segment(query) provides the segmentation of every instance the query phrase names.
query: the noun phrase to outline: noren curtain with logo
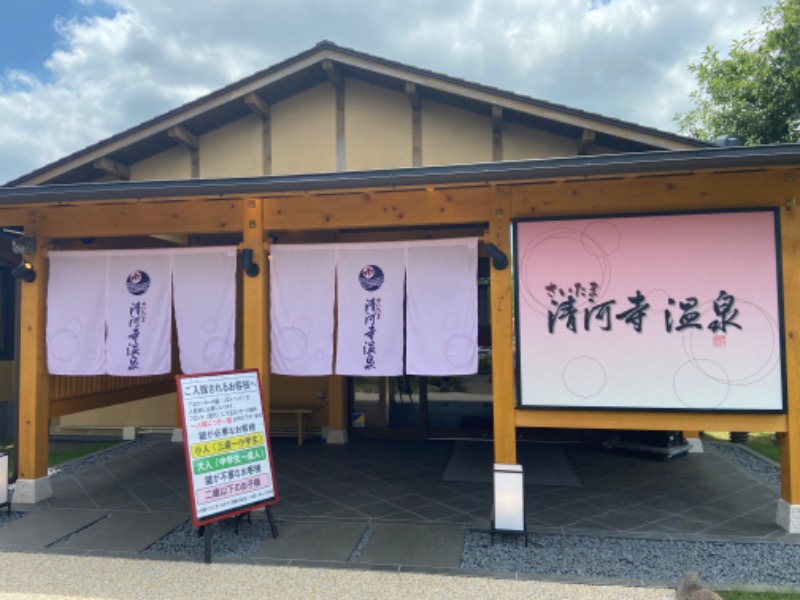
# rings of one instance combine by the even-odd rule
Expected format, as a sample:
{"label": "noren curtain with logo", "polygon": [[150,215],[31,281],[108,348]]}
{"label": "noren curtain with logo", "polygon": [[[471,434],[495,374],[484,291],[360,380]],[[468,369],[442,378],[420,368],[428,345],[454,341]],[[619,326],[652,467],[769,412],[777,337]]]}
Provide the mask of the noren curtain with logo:
{"label": "noren curtain with logo", "polygon": [[[272,371],[289,375],[329,374],[334,342],[334,302],[337,316],[335,372],[340,375],[391,376],[403,374],[434,375],[457,375],[477,373],[477,238],[348,244],[272,245],[271,252]],[[317,363],[315,356],[325,359]]]}
{"label": "noren curtain with logo", "polygon": [[46,324],[48,372],[61,375],[92,375],[145,376],[169,373],[171,369],[172,308],[174,303],[182,371],[188,373],[229,370],[234,367],[236,285],[235,280],[236,249],[227,248],[208,248],[51,252]]}

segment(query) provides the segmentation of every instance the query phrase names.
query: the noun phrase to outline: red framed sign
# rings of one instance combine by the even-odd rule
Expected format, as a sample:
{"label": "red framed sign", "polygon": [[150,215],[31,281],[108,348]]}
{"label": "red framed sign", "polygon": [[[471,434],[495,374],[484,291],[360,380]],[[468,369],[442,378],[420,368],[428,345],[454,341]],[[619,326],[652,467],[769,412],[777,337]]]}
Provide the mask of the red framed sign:
{"label": "red framed sign", "polygon": [[193,523],[197,527],[277,503],[278,499],[275,483],[271,450],[263,413],[260,380],[258,370],[240,370],[218,373],[177,376],[176,380],[182,423],[186,465],[190,491]]}

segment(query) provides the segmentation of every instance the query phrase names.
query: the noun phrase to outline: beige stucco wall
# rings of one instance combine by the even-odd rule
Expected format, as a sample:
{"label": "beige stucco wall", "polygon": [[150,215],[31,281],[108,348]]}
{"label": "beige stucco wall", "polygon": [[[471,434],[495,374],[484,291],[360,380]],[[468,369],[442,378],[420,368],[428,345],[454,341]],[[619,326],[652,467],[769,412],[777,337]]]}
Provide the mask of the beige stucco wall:
{"label": "beige stucco wall", "polygon": [[405,94],[349,79],[345,88],[345,122],[346,170],[356,170],[408,167],[412,166],[412,109]]}
{"label": "beige stucco wall", "polygon": [[180,146],[175,147],[133,164],[130,168],[130,175],[132,180],[158,180],[189,179],[191,175],[191,154],[189,150]]}
{"label": "beige stucco wall", "polygon": [[258,116],[251,115],[207,133],[199,138],[199,173],[201,178],[214,178],[256,176],[263,174],[263,144],[262,121]]}
{"label": "beige stucco wall", "polygon": [[505,122],[502,127],[503,145],[503,160],[515,160],[574,156],[577,152],[577,141],[561,136],[511,123]]}
{"label": "beige stucco wall", "polygon": [[316,172],[330,172],[336,170],[336,126],[335,89],[331,83],[324,83],[271,106],[272,174],[282,174]]}
{"label": "beige stucco wall", "polygon": [[492,160],[492,136],[491,121],[489,117],[428,101],[423,101],[421,111],[422,135],[422,165],[437,165],[488,162]]}

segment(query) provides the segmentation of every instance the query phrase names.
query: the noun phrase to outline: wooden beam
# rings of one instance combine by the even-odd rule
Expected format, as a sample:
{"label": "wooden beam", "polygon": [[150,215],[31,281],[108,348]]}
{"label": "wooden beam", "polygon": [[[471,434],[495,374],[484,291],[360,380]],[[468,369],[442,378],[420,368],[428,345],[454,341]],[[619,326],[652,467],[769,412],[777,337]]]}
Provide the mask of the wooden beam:
{"label": "wooden beam", "polygon": [[335,93],[336,123],[336,171],[341,172],[346,171],[346,154],[345,119],[345,100],[344,96],[345,90],[343,85],[337,85]]}
{"label": "wooden beam", "polygon": [[787,197],[796,197],[797,193],[792,183],[793,179],[800,180],[800,170],[782,170],[723,173],[692,173],[597,180],[552,181],[511,186],[513,218],[610,214],[629,212],[645,212],[741,208],[784,205]]}
{"label": "wooden beam", "polygon": [[[785,345],[785,353],[787,418],[788,426],[780,441],[781,459],[781,497],[789,504],[800,505],[800,295],[800,226],[800,213],[797,208],[787,206],[781,212],[781,223],[784,313]],[[730,429],[737,431],[774,431],[769,429],[756,429],[751,425],[744,428]]]}
{"label": "wooden beam", "polygon": [[271,108],[257,93],[253,92],[244,96],[244,102],[253,113],[263,119],[271,119]]}
{"label": "wooden beam", "polygon": [[406,96],[412,109],[415,110],[419,110],[421,106],[420,100],[418,92],[417,87],[414,83],[409,82],[405,82],[404,87]]}
{"label": "wooden beam", "polygon": [[257,369],[260,373],[262,389],[262,402],[265,416],[268,420],[271,399],[270,388],[270,350],[268,313],[269,309],[268,286],[269,274],[265,251],[268,251],[269,238],[265,234],[263,200],[254,198],[242,199],[243,233],[242,248],[253,250],[253,262],[258,265],[260,272],[253,278],[241,271],[242,285],[242,363],[244,369]]}
{"label": "wooden beam", "polygon": [[294,196],[265,199],[265,221],[271,231],[410,226],[419,225],[447,225],[471,223],[486,223],[487,218],[486,188],[476,187],[432,191],[420,190],[385,193],[346,194],[323,196]]}
{"label": "wooden beam", "polygon": [[787,416],[778,414],[685,413],[667,413],[645,412],[529,409],[516,409],[516,427],[624,430],[665,430],[764,431],[781,432],[787,429]]}
{"label": "wooden beam", "polygon": [[130,169],[128,166],[104,156],[94,161],[93,167],[97,170],[116,177],[122,180],[130,180]]}
{"label": "wooden beam", "polygon": [[502,128],[503,118],[503,110],[500,106],[492,105],[492,160],[496,162],[503,160]]}
{"label": "wooden beam", "polygon": [[422,133],[421,110],[421,104],[416,85],[412,83],[405,82],[405,92],[412,110],[412,166],[422,166]]}
{"label": "wooden beam", "polygon": [[585,155],[589,153],[594,143],[595,143],[596,134],[593,130],[584,129],[578,142],[578,148],[577,155]]}
{"label": "wooden beam", "polygon": [[[513,294],[511,268],[500,270],[490,266],[490,316],[492,343],[493,419],[494,427],[494,455],[496,463],[516,464],[516,442],[514,366],[513,345]],[[493,244],[510,258],[511,248],[510,194],[506,188],[488,189],[490,210],[488,242]]]}
{"label": "wooden beam", "polygon": [[31,212],[35,215],[38,230],[47,237],[69,238],[90,237],[109,237],[166,234],[220,233],[242,231],[241,201],[231,200],[211,200],[168,203],[133,203],[117,205],[92,205],[39,208]]}
{"label": "wooden beam", "polygon": [[346,378],[339,375],[331,375],[328,379],[328,387],[327,391],[328,403],[328,429],[334,431],[347,432],[347,407]]}
{"label": "wooden beam", "polygon": [[190,150],[199,150],[199,141],[197,137],[182,126],[173,126],[167,132],[168,136],[184,147]]}
{"label": "wooden beam", "polygon": [[322,63],[322,67],[325,73],[329,80],[336,88],[343,87],[343,79],[335,65],[330,59],[325,59]]}
{"label": "wooden beam", "polygon": [[19,437],[18,441],[19,479],[36,480],[47,476],[48,460],[49,381],[46,365],[45,320],[48,273],[48,262],[45,255],[49,240],[41,235],[35,228],[26,225],[26,232],[37,236],[38,249],[35,254],[26,256],[36,273],[36,279],[31,283],[20,282],[19,379]]}

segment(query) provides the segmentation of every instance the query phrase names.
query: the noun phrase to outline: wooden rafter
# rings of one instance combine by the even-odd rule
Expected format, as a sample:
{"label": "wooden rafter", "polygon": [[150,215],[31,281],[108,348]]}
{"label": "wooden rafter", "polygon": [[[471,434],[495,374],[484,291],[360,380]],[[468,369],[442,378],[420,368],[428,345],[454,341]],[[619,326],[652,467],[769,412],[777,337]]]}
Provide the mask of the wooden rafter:
{"label": "wooden rafter", "polygon": [[502,130],[503,116],[503,108],[494,104],[492,107],[492,161],[503,161],[503,156]]}
{"label": "wooden rafter", "polygon": [[197,137],[185,128],[181,126],[173,126],[167,132],[169,137],[188,149],[191,150],[199,150],[199,141]]}
{"label": "wooden rafter", "polygon": [[325,59],[322,63],[323,70],[328,78],[334,86],[339,87],[343,86],[343,79],[340,73],[333,62],[329,59]]}
{"label": "wooden rafter", "polygon": [[583,155],[588,154],[591,150],[596,138],[596,133],[592,130],[584,129],[581,134],[578,144],[578,154]]}
{"label": "wooden rafter", "polygon": [[97,170],[124,180],[130,180],[130,168],[122,163],[113,160],[107,157],[103,157],[94,161],[93,166]]}
{"label": "wooden rafter", "polygon": [[257,94],[255,92],[244,95],[244,102],[252,112],[263,119],[269,119],[271,116],[270,106]]}
{"label": "wooden rafter", "polygon": [[409,82],[405,82],[405,92],[409,102],[413,110],[420,110],[420,101],[418,92],[416,84]]}

